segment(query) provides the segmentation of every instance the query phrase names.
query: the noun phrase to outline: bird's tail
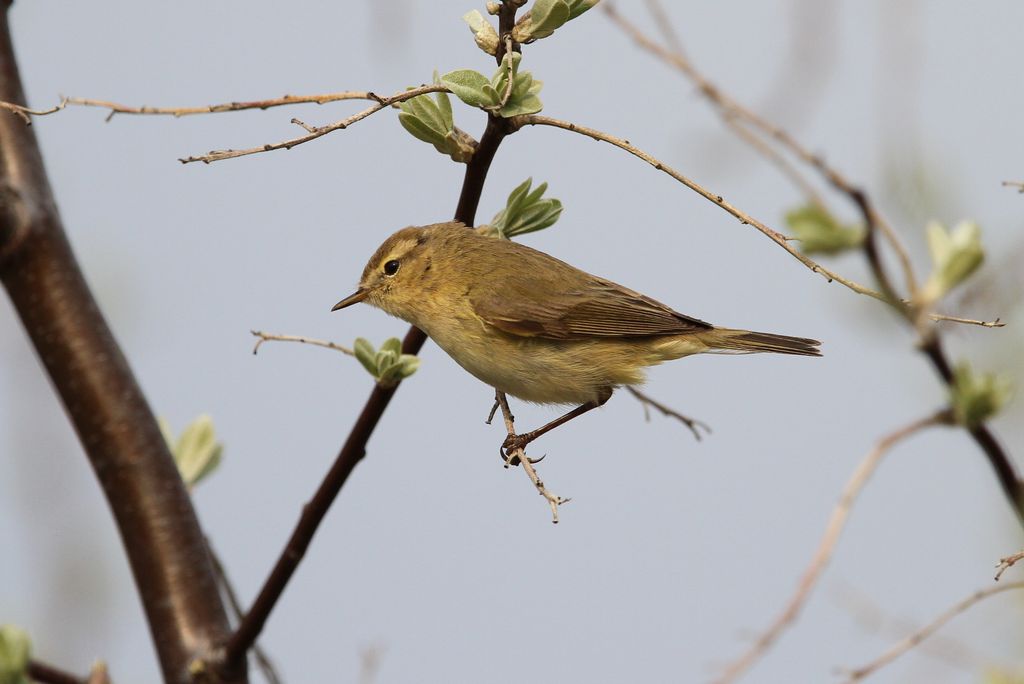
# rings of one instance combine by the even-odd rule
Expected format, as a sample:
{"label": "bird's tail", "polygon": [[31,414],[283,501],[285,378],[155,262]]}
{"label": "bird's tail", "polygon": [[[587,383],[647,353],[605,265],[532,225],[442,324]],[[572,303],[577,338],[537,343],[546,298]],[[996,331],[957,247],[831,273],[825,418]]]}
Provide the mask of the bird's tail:
{"label": "bird's tail", "polygon": [[708,348],[709,352],[740,353],[748,353],[767,352],[808,356],[821,356],[819,340],[776,334],[724,328],[714,328],[700,333],[700,339]]}

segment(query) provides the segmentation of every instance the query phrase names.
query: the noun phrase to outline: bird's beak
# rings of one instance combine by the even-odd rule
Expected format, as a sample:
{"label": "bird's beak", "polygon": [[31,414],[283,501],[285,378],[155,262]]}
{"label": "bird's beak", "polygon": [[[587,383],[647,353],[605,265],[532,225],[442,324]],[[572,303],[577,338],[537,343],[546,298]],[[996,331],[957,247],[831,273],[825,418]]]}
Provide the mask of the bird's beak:
{"label": "bird's beak", "polygon": [[332,307],[331,311],[336,311],[357,303],[362,302],[368,296],[369,292],[368,290],[360,289],[351,295],[340,301]]}

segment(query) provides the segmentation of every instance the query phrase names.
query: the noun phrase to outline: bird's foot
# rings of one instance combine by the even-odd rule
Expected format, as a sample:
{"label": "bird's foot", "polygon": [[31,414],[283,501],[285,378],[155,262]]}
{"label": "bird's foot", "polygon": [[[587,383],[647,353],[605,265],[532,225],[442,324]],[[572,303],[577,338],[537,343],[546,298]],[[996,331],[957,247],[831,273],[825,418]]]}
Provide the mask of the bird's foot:
{"label": "bird's foot", "polygon": [[539,463],[546,455],[536,459],[532,459],[525,456],[525,447],[537,437],[532,432],[519,435],[513,434],[509,434],[503,442],[499,450],[500,456],[504,463],[506,468],[512,466],[516,466],[520,465],[520,457],[526,458],[531,464]]}

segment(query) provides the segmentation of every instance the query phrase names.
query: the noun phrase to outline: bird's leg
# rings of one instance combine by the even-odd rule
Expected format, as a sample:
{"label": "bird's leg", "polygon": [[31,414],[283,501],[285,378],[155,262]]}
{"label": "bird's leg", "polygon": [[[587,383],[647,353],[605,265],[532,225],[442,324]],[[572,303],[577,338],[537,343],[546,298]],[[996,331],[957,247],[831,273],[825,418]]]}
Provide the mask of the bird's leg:
{"label": "bird's leg", "polygon": [[613,389],[609,387],[601,390],[599,395],[596,399],[583,404],[537,429],[518,435],[510,433],[504,441],[500,449],[503,459],[510,465],[518,465],[518,459],[510,459],[509,452],[523,448],[527,445],[541,436],[573,419],[605,404],[612,395]]}

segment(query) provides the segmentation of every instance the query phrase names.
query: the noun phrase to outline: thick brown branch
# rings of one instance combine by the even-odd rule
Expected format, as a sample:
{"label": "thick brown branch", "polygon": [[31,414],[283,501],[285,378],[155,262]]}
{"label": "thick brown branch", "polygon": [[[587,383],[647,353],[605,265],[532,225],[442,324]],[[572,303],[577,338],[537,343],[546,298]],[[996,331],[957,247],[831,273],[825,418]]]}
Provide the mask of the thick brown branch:
{"label": "thick brown branch", "polygon": [[[167,683],[188,681],[188,663],[204,656],[226,637],[228,626],[195,512],[149,406],[87,286],[64,233],[32,130],[14,117],[0,115],[0,278],[71,420],[101,484],[121,535]],[[15,103],[25,102],[9,34],[6,4],[0,22],[0,100]],[[230,681],[245,681],[243,668]]]}

